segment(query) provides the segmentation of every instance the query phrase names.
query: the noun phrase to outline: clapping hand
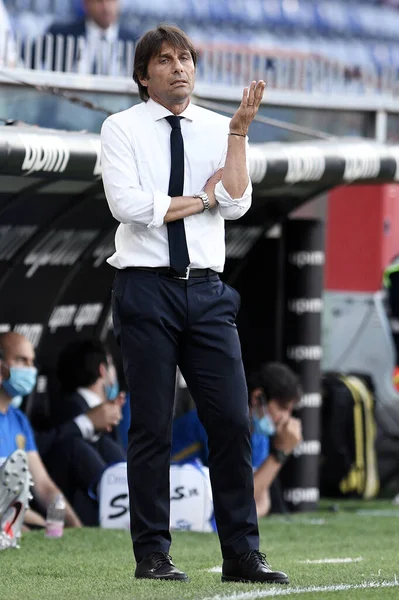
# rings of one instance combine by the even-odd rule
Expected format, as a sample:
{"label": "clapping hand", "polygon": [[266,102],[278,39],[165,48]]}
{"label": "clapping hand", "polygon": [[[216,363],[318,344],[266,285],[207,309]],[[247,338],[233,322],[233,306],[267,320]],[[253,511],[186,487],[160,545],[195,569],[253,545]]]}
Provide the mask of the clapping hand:
{"label": "clapping hand", "polygon": [[241,104],[236,112],[233,116],[230,123],[230,132],[242,135],[247,135],[249,127],[257,112],[261,103],[266,85],[265,81],[261,80],[259,82],[252,81],[249,88],[248,87],[244,88]]}

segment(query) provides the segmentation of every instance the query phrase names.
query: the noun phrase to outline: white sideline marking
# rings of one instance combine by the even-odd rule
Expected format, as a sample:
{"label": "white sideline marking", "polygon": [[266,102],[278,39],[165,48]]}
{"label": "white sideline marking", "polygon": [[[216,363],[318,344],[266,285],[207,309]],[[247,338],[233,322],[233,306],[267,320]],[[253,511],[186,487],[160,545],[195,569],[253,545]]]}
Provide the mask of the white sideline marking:
{"label": "white sideline marking", "polygon": [[332,592],[336,592],[359,589],[384,588],[388,588],[399,587],[399,583],[396,577],[394,581],[372,582],[374,581],[364,582],[361,584],[342,584],[327,586],[292,587],[294,588],[284,586],[263,590],[255,590],[250,592],[236,593],[229,595],[221,595],[205,598],[202,600],[249,600],[270,597],[287,596],[293,594]]}
{"label": "white sideline marking", "polygon": [[[357,562],[361,562],[363,559],[362,557],[358,557],[354,558],[347,557],[345,558],[328,558],[313,560],[308,559],[303,561],[296,561],[300,564],[336,564]],[[206,572],[213,573],[222,573],[222,566],[216,566],[205,570]]]}
{"label": "white sideline marking", "polygon": [[368,516],[389,517],[394,517],[398,518],[399,516],[399,510],[395,509],[390,510],[366,509],[356,510],[356,514],[364,516]]}
{"label": "white sideline marking", "polygon": [[298,561],[299,563],[304,564],[332,564],[359,562],[360,562],[364,559],[361,557],[351,558],[347,557],[349,558],[329,558],[313,560],[309,560],[309,559],[302,561]]}

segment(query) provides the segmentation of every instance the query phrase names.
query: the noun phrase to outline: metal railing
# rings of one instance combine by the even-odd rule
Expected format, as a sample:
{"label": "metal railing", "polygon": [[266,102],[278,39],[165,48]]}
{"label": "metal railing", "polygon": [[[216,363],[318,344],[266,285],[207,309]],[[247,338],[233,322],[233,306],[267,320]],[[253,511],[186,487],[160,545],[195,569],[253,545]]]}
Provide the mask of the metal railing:
{"label": "metal railing", "polygon": [[[286,52],[270,49],[254,49],[241,46],[224,44],[198,44],[197,48],[199,53],[197,79],[199,83],[244,87],[253,79],[266,79],[268,88],[283,91],[299,91],[308,94],[338,92],[361,96],[386,95],[396,98],[399,94],[399,70],[392,67],[387,67],[380,71],[370,65],[366,68],[354,67],[312,53]],[[46,35],[32,39],[23,39],[19,36],[5,39],[0,49],[0,68],[19,68],[71,74],[100,75],[131,79],[135,49],[133,41],[110,43],[104,41],[92,47],[84,37],[80,38]]]}

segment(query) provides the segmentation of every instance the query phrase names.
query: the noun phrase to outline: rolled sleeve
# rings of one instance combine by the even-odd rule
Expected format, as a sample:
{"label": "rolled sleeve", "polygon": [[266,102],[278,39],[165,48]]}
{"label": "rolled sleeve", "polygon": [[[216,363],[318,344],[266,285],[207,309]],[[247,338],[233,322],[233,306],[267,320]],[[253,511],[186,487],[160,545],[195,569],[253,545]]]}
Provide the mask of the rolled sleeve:
{"label": "rolled sleeve", "polygon": [[252,183],[249,178],[248,184],[241,198],[233,199],[223,186],[222,181],[218,182],[215,187],[215,196],[218,203],[221,216],[226,220],[235,220],[241,218],[250,208],[252,200]]}
{"label": "rolled sleeve", "polygon": [[171,197],[164,194],[155,190],[153,200],[153,220],[149,223],[148,228],[157,228],[161,227],[164,223],[164,218],[170,206],[171,201]]}

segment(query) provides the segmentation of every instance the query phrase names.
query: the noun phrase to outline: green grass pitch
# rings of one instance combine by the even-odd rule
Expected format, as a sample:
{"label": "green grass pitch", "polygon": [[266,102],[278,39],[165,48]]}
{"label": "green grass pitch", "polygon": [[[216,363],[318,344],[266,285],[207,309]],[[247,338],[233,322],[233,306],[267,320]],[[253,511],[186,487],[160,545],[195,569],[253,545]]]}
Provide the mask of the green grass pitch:
{"label": "green grass pitch", "polygon": [[285,517],[269,517],[260,521],[261,548],[274,568],[286,571],[292,580],[288,586],[240,584],[222,584],[217,569],[222,564],[217,535],[174,531],[171,553],[177,566],[187,572],[190,578],[189,583],[141,581],[133,579],[134,565],[129,534],[124,531],[89,528],[81,530],[67,530],[61,540],[45,539],[42,531],[25,533],[19,550],[0,551],[0,598],[6,600],[219,600],[249,600],[268,597],[293,596],[301,600],[319,599],[326,600],[332,598],[349,600],[366,599],[399,600],[399,508],[385,502],[339,502],[339,512],[329,512],[326,502],[316,512]]}

